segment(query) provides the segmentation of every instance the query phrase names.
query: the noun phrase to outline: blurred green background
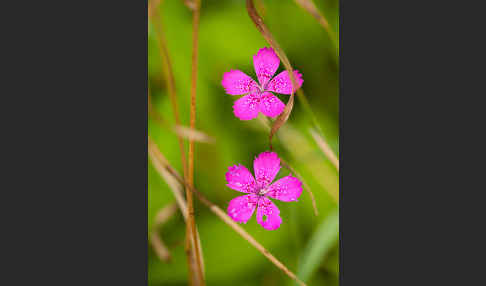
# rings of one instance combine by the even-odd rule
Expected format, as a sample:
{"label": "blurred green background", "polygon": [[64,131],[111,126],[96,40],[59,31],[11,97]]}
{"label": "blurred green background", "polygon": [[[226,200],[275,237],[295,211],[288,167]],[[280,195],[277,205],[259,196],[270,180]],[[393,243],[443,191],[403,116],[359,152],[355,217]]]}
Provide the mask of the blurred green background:
{"label": "blurred green background", "polygon": [[[226,95],[221,85],[222,75],[231,69],[239,69],[256,79],[251,57],[262,47],[269,46],[257,30],[247,13],[245,1],[208,1],[202,0],[199,42],[199,59],[197,93],[197,128],[215,139],[213,144],[196,143],[195,151],[195,187],[225,211],[230,200],[241,194],[226,187],[225,174],[229,166],[240,163],[252,170],[254,157],[268,148],[268,133],[259,120],[241,121],[233,115],[232,104],[239,97]],[[338,285],[339,265],[338,218],[336,196],[339,188],[338,173],[318,147],[309,132],[313,117],[302,107],[302,103],[297,97],[294,109],[288,121],[273,140],[274,150],[300,173],[315,195],[319,216],[314,216],[311,200],[307,192],[303,192],[298,202],[286,203],[273,200],[280,209],[283,223],[277,231],[266,231],[256,222],[255,215],[243,227],[292,271],[310,285]],[[325,139],[334,151],[338,155],[339,125],[339,65],[335,47],[324,30],[315,19],[292,0],[254,1],[266,24],[287,55],[293,67],[303,74],[303,90],[320,125]],[[229,227],[195,199],[195,215],[203,249],[207,285],[293,285],[293,281]],[[177,94],[182,123],[189,126],[190,83],[192,40],[192,12],[179,0],[166,0],[158,7],[163,25],[175,77]],[[148,285],[188,285],[188,272],[184,248],[185,223],[178,211],[160,230],[160,234],[172,254],[172,261],[167,263],[160,260],[149,244],[148,255]],[[148,34],[148,74],[153,106],[165,121],[173,125],[174,121],[154,26],[150,22]],[[175,201],[171,191],[149,161],[148,172],[148,232],[152,231],[155,216],[160,209]],[[149,134],[173,166],[182,173],[180,154],[176,135],[149,117],[148,126]],[[315,4],[328,21],[334,33],[338,36],[338,0],[315,0]],[[289,95],[277,95],[286,103]],[[278,177],[289,174],[283,167]],[[282,63],[277,73],[283,70]]]}

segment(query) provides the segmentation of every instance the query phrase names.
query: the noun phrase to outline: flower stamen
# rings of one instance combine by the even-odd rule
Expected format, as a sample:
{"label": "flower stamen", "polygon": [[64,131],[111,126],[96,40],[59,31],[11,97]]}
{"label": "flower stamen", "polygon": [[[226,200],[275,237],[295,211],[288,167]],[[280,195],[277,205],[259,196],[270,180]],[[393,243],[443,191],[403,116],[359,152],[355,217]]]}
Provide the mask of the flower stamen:
{"label": "flower stamen", "polygon": [[262,196],[266,194],[266,193],[270,190],[266,188],[262,188],[258,193],[259,196]]}

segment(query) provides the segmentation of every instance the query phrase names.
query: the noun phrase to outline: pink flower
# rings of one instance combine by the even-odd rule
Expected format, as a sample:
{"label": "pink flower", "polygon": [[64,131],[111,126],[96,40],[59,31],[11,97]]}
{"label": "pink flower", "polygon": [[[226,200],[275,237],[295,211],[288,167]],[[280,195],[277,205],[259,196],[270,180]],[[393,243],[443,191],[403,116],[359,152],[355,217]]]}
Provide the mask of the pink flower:
{"label": "pink flower", "polygon": [[[292,90],[292,84],[287,71],[283,71],[276,76],[273,77],[279,66],[280,60],[272,48],[265,48],[259,50],[257,54],[253,56],[254,67],[259,83],[257,83],[250,77],[241,71],[237,70],[231,70],[223,75],[222,84],[227,94],[234,95],[246,95],[235,101],[233,107],[235,116],[242,120],[250,120],[257,117],[260,111],[265,115],[271,117],[277,117],[283,110],[285,105],[279,98],[272,94],[272,92],[283,94],[291,94]],[[295,69],[294,74],[298,86],[294,89],[294,93],[303,83],[302,75]]]}
{"label": "pink flower", "polygon": [[246,223],[251,217],[256,207],[257,209],[256,218],[259,224],[268,230],[274,230],[280,227],[282,220],[279,215],[280,211],[277,207],[269,198],[273,198],[285,202],[296,201],[302,192],[302,183],[296,178],[290,175],[282,178],[271,184],[275,178],[280,169],[280,160],[275,152],[264,152],[254,159],[254,165],[255,179],[245,166],[239,164],[231,167],[226,174],[227,186],[237,191],[248,193],[248,195],[239,196],[230,201],[227,211],[229,216],[238,223]]}

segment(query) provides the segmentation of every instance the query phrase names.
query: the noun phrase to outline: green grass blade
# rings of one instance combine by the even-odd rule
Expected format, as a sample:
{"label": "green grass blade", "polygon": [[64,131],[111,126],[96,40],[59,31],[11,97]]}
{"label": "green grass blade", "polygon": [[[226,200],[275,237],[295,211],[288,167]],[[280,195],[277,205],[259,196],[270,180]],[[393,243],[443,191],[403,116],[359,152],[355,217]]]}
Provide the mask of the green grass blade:
{"label": "green grass blade", "polygon": [[321,223],[318,228],[309,241],[304,250],[299,263],[297,275],[301,280],[307,283],[315,271],[332,248],[338,242],[339,236],[339,213],[337,208],[330,213]]}

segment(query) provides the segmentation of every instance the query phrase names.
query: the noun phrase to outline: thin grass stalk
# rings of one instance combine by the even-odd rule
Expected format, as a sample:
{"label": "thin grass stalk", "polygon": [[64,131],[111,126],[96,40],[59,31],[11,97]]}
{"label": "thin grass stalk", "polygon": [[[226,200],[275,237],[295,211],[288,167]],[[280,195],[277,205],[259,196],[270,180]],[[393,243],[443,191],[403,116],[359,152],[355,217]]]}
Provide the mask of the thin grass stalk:
{"label": "thin grass stalk", "polygon": [[[290,152],[294,157],[300,160],[304,160],[306,162],[305,167],[317,181],[326,192],[337,202],[339,201],[339,185],[333,185],[334,183],[338,184],[338,180],[324,180],[323,175],[319,170],[324,167],[327,168],[331,168],[334,172],[334,166],[329,166],[323,161],[314,155],[315,149],[309,140],[298,130],[291,125],[287,125],[278,134],[280,141],[284,148]],[[324,181],[333,182],[329,184]]]}
{"label": "thin grass stalk", "polygon": [[312,128],[309,130],[313,138],[321,150],[337,170],[339,173],[339,160],[325,140],[314,130]]}
{"label": "thin grass stalk", "polygon": [[[197,81],[198,47],[198,39],[199,27],[201,0],[196,0],[192,2],[196,5],[193,10],[193,20],[192,43],[192,54],[191,77],[191,92],[190,115],[190,128],[195,129],[196,119],[196,101]],[[188,210],[188,217],[187,234],[193,236],[194,241],[197,241],[197,236],[195,224],[194,210],[193,199],[193,195],[191,190],[194,186],[194,140],[190,139],[189,142],[189,153],[188,178],[187,182],[190,187],[186,189],[186,195]],[[196,263],[200,285],[205,285],[201,264]],[[195,247],[196,261],[200,261],[198,246],[196,243]],[[185,243],[189,245],[189,240]]]}
{"label": "thin grass stalk", "polygon": [[268,259],[278,268],[291,278],[295,280],[299,285],[306,286],[306,284],[302,281],[291,271],[281,262],[276,258],[255,239],[247,232],[240,226],[235,222],[220,208],[216,205],[210,201],[201,193],[196,189],[187,184],[184,180],[174,168],[168,162],[160,151],[156,153],[161,157],[160,159],[154,158],[152,162],[156,160],[164,165],[164,169],[172,175],[175,180],[182,184],[186,184],[186,187],[191,188],[191,190],[202,203],[206,206],[216,215],[247,241]]}
{"label": "thin grass stalk", "polygon": [[[173,111],[174,119],[177,125],[181,125],[180,117],[178,107],[174,76],[173,73],[172,65],[163,31],[163,28],[161,19],[156,7],[151,7],[151,14],[152,22],[155,28],[158,42],[160,55],[163,60],[162,65],[164,70],[164,74],[167,84],[169,96],[171,103]],[[187,161],[184,150],[184,142],[182,137],[178,135],[178,140],[181,157],[183,168],[184,177],[187,177]],[[153,5],[156,5],[157,0],[153,0]]]}
{"label": "thin grass stalk", "polygon": [[[290,137],[303,137],[303,135],[297,130],[289,128],[292,126],[283,126],[282,131],[277,135],[282,143],[284,148],[291,152],[295,150],[288,146],[288,139],[282,138],[284,134],[290,132],[295,132],[295,134]],[[282,165],[297,175],[297,176],[303,183],[304,189],[308,192],[311,197],[312,202],[313,200],[314,211],[316,214],[317,210],[313,194],[303,178],[303,177],[284,160],[281,158]],[[262,125],[267,131],[270,130],[270,122],[268,118],[264,116],[258,116],[258,119]],[[337,203],[339,199],[338,193],[330,192],[328,191],[329,194]],[[311,169],[311,172],[315,178],[318,178],[314,170]],[[323,189],[328,190],[324,186]],[[321,185],[322,186],[321,182],[319,182]],[[314,133],[317,134],[317,132]]]}
{"label": "thin grass stalk", "polygon": [[[295,174],[295,175],[303,184],[304,188],[308,193],[311,199],[314,211],[315,216],[318,216],[318,212],[316,203],[315,198],[310,188],[305,181],[301,175],[293,168],[292,168],[288,162],[281,158],[280,159],[280,160],[283,166],[291,172]],[[265,129],[270,130],[270,123],[268,118],[264,116],[258,116],[258,119]]]}
{"label": "thin grass stalk", "polygon": [[[160,50],[161,58],[164,58],[163,64],[171,102],[175,120],[177,125],[180,126],[180,119],[178,110],[175,86],[175,82],[170,59],[165,39],[163,33],[163,29],[162,22],[155,6],[152,6],[149,11],[155,27]],[[191,245],[190,240],[199,241],[195,229],[193,205],[192,204],[192,195],[190,189],[186,188],[186,197],[188,204],[188,218],[186,222],[187,229],[186,234],[186,242],[185,246],[187,255],[189,269],[193,269],[193,264],[190,257]],[[202,265],[202,259],[199,253],[199,246],[196,242],[191,256],[196,259],[196,271],[192,271],[198,274],[199,281],[203,281]],[[180,148],[184,177],[189,181],[187,160],[186,159],[184,149],[184,145],[182,137],[178,133],[179,148]],[[193,280],[190,274],[190,284],[193,285]],[[156,5],[160,1],[155,0],[152,5]]]}
{"label": "thin grass stalk", "polygon": [[304,189],[308,192],[309,196],[310,196],[314,211],[315,216],[318,216],[318,212],[316,203],[315,198],[310,188],[307,184],[303,178],[294,168],[290,166],[290,164],[281,158],[280,159],[280,160],[283,166],[296,176],[302,183],[304,187]]}
{"label": "thin grass stalk", "polygon": [[339,51],[338,42],[336,38],[336,36],[330,26],[329,23],[322,13],[319,11],[312,0],[295,0],[296,3],[314,17],[327,33],[335,49],[337,54]]}

